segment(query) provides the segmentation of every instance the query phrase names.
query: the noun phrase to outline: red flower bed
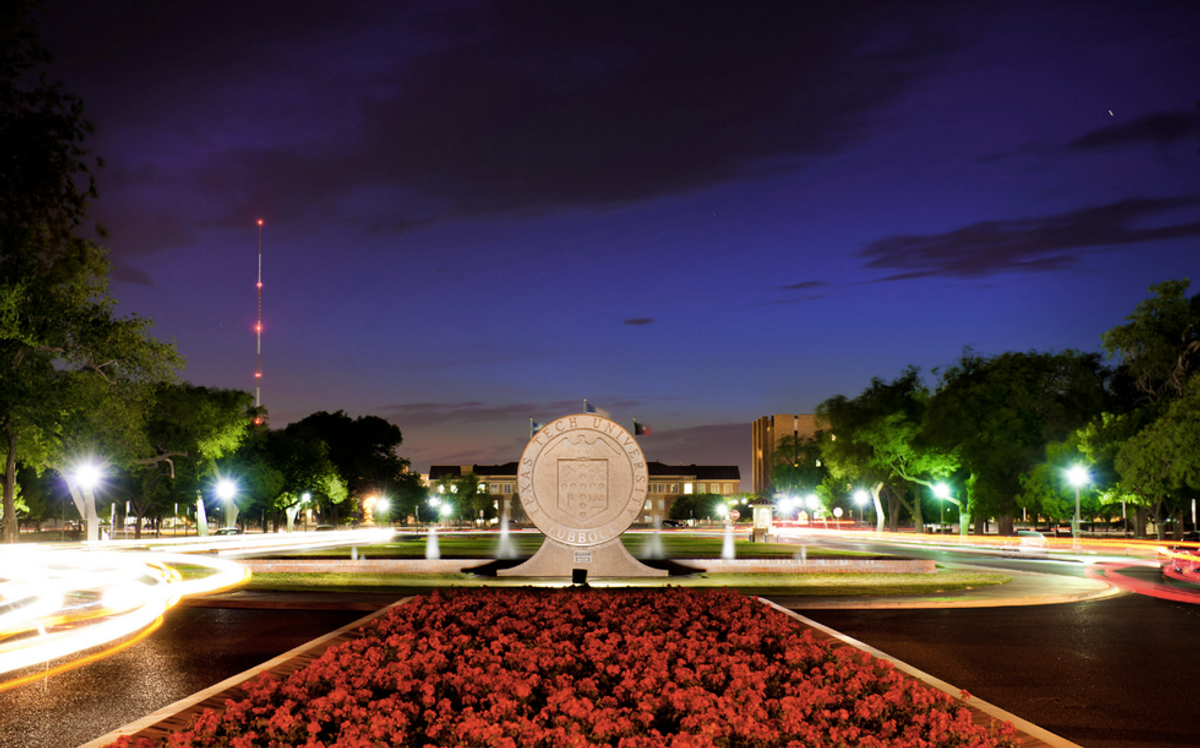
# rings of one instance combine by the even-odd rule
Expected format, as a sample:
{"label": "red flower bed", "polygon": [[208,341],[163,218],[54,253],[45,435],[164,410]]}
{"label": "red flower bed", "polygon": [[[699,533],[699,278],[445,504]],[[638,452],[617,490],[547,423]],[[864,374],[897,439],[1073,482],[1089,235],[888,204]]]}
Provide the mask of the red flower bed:
{"label": "red flower bed", "polygon": [[[433,594],[394,609],[365,627],[360,638],[329,649],[314,664],[282,680],[265,673],[243,685],[247,698],[227,701],[224,712],[204,711],[189,730],[171,735],[169,747],[332,746],[627,746],[868,747],[1017,746],[1010,723],[982,729],[948,696],[901,675],[890,665],[851,648],[820,642],[793,620],[735,592],[670,588],[643,591],[549,590],[467,590]],[[115,747],[150,748],[162,743],[121,738]]]}

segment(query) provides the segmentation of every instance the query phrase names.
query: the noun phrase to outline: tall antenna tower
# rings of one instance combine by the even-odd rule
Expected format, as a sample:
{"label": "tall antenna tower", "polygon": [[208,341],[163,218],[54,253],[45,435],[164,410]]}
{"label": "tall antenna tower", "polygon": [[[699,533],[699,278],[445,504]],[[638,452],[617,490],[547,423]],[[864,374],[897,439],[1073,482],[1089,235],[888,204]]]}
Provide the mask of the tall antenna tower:
{"label": "tall antenna tower", "polygon": [[258,219],[257,223],[259,231],[258,246],[257,306],[257,321],[256,325],[257,345],[257,357],[255,407],[260,407],[261,403],[260,394],[262,373],[261,360],[262,308],[262,235],[263,219]]}

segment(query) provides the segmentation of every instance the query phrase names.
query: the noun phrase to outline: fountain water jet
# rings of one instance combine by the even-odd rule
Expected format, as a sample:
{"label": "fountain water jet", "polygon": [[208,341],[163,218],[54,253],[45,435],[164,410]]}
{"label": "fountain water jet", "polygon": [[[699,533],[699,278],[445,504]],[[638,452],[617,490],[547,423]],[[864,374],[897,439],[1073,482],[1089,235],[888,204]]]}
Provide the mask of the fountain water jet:
{"label": "fountain water jet", "polygon": [[497,552],[497,559],[512,559],[516,557],[516,553],[509,531],[507,515],[501,518],[500,527],[500,534]]}
{"label": "fountain water jet", "polygon": [[430,527],[427,537],[426,551],[425,556],[427,560],[436,560],[440,559],[440,553],[436,527]]}
{"label": "fountain water jet", "polygon": [[727,521],[725,525],[725,531],[721,555],[722,560],[733,560],[735,557],[734,543],[733,526],[732,522]]}

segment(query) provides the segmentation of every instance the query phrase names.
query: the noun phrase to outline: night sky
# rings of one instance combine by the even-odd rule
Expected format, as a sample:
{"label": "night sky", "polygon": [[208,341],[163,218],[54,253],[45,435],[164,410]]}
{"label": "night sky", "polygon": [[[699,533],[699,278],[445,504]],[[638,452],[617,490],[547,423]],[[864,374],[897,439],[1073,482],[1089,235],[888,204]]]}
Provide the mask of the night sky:
{"label": "night sky", "polygon": [[630,429],[633,417],[655,429],[641,443],[651,460],[739,465],[749,487],[750,422],[769,413],[809,412],[829,395],[857,395],[874,375],[891,380],[908,364],[930,369],[953,362],[967,344],[986,355],[1013,350],[1099,350],[1101,332],[1120,323],[1156,282],[1200,273],[1200,2],[458,2],[46,1],[38,28],[55,57],[54,75],[83,99],[97,132],[89,145],[105,162],[91,216],[106,226],[118,313],[148,316],[189,361],[182,377],[198,385],[254,390],[258,219],[263,219],[263,398],[276,428],[319,410],[381,415],[400,425],[413,466],[504,462],[518,458],[533,418],[542,423],[593,404]]}

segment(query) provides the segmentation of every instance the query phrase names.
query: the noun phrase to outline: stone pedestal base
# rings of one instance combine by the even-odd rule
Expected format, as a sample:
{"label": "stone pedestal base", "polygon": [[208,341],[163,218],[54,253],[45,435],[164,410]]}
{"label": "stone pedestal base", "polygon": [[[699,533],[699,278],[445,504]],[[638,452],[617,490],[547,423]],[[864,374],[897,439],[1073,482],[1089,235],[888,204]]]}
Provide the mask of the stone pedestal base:
{"label": "stone pedestal base", "polygon": [[587,570],[587,578],[633,577],[665,577],[669,572],[644,565],[632,556],[618,538],[595,546],[585,547],[567,545],[547,537],[538,551],[530,559],[515,567],[497,571],[498,576],[515,577],[559,577],[572,578],[574,570]]}

